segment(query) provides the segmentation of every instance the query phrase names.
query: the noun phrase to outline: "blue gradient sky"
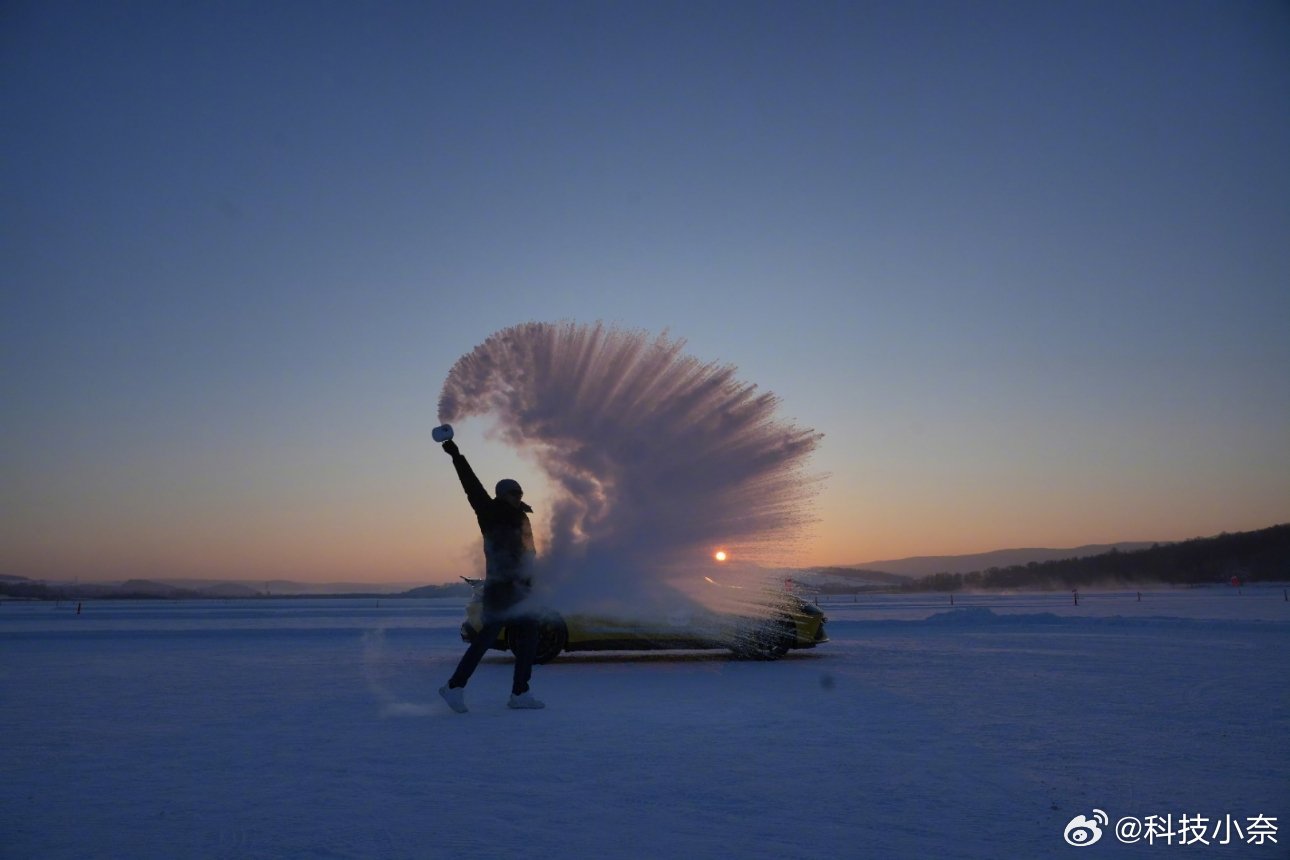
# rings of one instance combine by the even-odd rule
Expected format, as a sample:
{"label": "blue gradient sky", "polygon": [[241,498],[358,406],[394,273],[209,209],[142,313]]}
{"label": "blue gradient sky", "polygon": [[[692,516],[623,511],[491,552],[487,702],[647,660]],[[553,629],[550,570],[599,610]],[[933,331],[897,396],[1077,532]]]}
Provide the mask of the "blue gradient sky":
{"label": "blue gradient sky", "polygon": [[[38,577],[207,576],[436,581],[474,570],[478,537],[447,460],[429,441],[439,388],[452,362],[497,329],[528,320],[602,321],[684,337],[695,356],[737,364],[741,377],[781,395],[784,415],[827,434],[813,467],[830,475],[803,563],[850,563],[903,556],[1134,539],[1171,540],[1290,521],[1290,9],[1277,2],[507,3],[19,3],[0,8],[0,255],[3,291],[0,571]],[[532,470],[469,424],[460,435],[486,481],[512,473],[542,490]]]}

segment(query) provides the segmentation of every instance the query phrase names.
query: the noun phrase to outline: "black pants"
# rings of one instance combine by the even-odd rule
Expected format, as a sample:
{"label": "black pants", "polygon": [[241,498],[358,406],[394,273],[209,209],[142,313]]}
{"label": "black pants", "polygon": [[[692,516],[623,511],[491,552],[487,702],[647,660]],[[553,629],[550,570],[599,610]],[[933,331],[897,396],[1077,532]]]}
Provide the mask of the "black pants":
{"label": "black pants", "polygon": [[499,617],[486,612],[483,626],[461,659],[448,684],[450,688],[464,687],[487,651],[495,641],[503,626],[507,629],[507,637],[515,657],[512,693],[518,695],[528,691],[537,644],[538,626],[535,618],[523,616],[511,617]]}

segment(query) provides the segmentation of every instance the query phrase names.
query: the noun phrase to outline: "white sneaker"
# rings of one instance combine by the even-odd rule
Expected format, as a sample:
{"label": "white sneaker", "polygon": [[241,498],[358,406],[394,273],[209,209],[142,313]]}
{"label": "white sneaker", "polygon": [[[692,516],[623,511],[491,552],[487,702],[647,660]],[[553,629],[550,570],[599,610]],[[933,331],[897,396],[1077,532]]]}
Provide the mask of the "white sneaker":
{"label": "white sneaker", "polygon": [[445,685],[439,688],[438,692],[452,710],[458,713],[466,713],[468,710],[464,698],[464,687],[455,688],[451,688]]}
{"label": "white sneaker", "polygon": [[526,691],[525,693],[518,695],[512,693],[508,702],[508,707],[512,709],[541,709],[545,707],[544,703],[534,697],[531,693]]}

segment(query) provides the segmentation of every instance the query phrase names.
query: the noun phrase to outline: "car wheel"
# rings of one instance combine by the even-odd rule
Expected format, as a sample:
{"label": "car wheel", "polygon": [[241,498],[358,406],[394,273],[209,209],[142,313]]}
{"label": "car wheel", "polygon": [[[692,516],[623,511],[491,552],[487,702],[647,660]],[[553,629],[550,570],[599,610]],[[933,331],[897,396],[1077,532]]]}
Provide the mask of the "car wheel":
{"label": "car wheel", "polygon": [[796,642],[797,634],[796,624],[792,620],[783,619],[778,626],[778,636],[774,644],[775,658],[785,656]]}
{"label": "car wheel", "polygon": [[774,661],[788,653],[795,639],[796,633],[795,625],[789,620],[783,619],[776,622],[767,622],[752,629],[734,650],[737,655],[746,659]]}
{"label": "car wheel", "polygon": [[539,622],[537,647],[534,660],[538,664],[545,664],[555,659],[566,647],[568,640],[567,624],[559,615],[549,618],[544,618]]}

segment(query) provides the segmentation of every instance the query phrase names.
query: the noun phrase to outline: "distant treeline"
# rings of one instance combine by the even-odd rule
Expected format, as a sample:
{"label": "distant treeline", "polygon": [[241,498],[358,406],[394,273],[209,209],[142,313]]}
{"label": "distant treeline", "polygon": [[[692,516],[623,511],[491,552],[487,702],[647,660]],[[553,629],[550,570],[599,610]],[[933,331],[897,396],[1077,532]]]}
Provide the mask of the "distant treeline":
{"label": "distant treeline", "polygon": [[937,573],[911,581],[901,590],[914,591],[953,591],[963,589],[1070,589],[1082,587],[1153,584],[1195,585],[1231,582],[1235,578],[1241,582],[1290,580],[1290,523],[1261,530],[1200,538],[1128,552],[1112,551],[1099,555],[1042,562],[964,573]]}

